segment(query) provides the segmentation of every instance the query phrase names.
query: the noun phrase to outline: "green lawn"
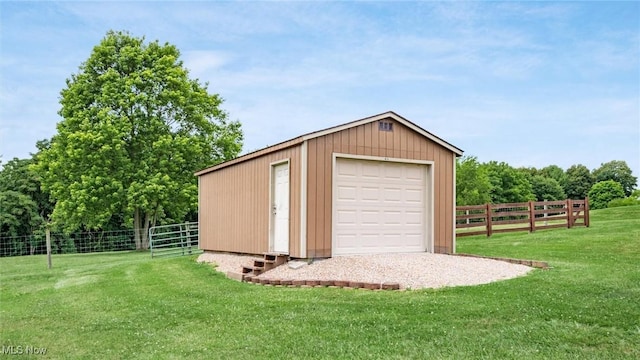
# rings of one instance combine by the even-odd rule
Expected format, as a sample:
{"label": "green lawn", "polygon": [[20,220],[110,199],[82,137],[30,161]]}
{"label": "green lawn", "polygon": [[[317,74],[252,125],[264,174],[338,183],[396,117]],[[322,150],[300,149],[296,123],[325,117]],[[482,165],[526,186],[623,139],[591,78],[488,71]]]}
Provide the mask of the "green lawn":
{"label": "green lawn", "polygon": [[436,359],[441,358],[640,359],[640,206],[592,211],[591,228],[560,229],[463,238],[458,240],[458,252],[548,261],[552,270],[535,270],[528,276],[481,286],[400,292],[375,292],[363,290],[265,287],[232,281],[188,257],[151,260],[147,253],[113,253],[53,256],[53,270],[47,270],[45,256],[0,258],[0,343],[3,353],[25,351],[30,347],[45,348],[47,358],[225,359],[316,358]]}

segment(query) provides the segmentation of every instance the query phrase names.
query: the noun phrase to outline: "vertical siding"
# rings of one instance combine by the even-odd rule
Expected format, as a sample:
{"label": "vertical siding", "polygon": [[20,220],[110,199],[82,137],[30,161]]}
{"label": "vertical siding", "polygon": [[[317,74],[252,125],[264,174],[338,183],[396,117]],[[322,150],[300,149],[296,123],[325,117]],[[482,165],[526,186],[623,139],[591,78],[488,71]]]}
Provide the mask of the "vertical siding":
{"label": "vertical siding", "polygon": [[289,158],[290,188],[289,240],[291,256],[300,256],[300,173],[300,146],[295,146],[216,170],[200,176],[200,186],[199,190],[200,206],[199,211],[201,248],[205,250],[257,254],[269,251],[270,223],[271,212],[270,199],[270,191],[271,163]]}
{"label": "vertical siding", "polygon": [[339,153],[372,156],[402,158],[433,161],[434,187],[433,197],[434,205],[434,251],[438,253],[453,253],[453,247],[453,184],[453,161],[454,153],[397,122],[393,121],[393,131],[378,131],[378,122],[373,122],[308,140],[307,237],[307,257],[331,257],[332,215],[332,153]]}

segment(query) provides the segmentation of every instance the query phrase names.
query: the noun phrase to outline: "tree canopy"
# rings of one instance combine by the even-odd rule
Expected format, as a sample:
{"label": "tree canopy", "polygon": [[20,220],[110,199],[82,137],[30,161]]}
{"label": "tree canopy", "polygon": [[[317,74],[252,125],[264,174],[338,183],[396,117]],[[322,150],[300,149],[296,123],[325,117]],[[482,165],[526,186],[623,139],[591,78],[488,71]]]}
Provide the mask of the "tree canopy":
{"label": "tree canopy", "polygon": [[491,161],[483,165],[487,172],[491,186],[490,191],[491,202],[496,204],[499,203],[508,203],[523,202],[536,199],[533,193],[531,184],[528,180],[524,172],[518,171],[506,163],[502,162]]}
{"label": "tree canopy", "polygon": [[558,184],[562,187],[563,191],[566,184],[567,176],[563,169],[556,165],[550,165],[540,169],[538,175],[539,175],[556,180]]}
{"label": "tree canopy", "polygon": [[466,156],[456,161],[456,203],[459,205],[472,205],[483,204],[491,201],[489,190],[491,185],[485,168],[478,162],[476,157]]}
{"label": "tree canopy", "polygon": [[14,158],[5,164],[0,172],[0,236],[2,240],[0,254],[15,255],[32,254],[37,245],[34,241],[43,241],[45,237],[41,236],[28,243],[24,237],[30,235],[43,235],[45,223],[52,209],[48,194],[42,191],[38,177],[30,168],[33,159],[22,159]]}
{"label": "tree canopy", "polygon": [[625,196],[630,196],[633,190],[637,185],[637,177],[634,177],[631,170],[625,161],[614,160],[603,164],[598,168],[594,170],[592,174],[595,182],[599,182],[608,180],[612,180],[620,184],[624,190]]}
{"label": "tree canopy", "polygon": [[545,201],[562,200],[567,199],[563,189],[560,185],[557,180],[551,177],[547,177],[540,175],[534,175],[530,180],[532,187],[533,192],[535,195],[537,201]]}
{"label": "tree canopy", "polygon": [[183,66],[178,49],[172,45],[156,41],[145,43],[144,38],[133,37],[129,33],[109,31],[80,67],[78,73],[71,75],[61,93],[61,120],[49,147],[38,154],[36,168],[42,178],[43,187],[57,200],[52,216],[53,222],[68,231],[102,228],[115,214],[125,214],[125,221],[136,230],[136,246],[141,249],[148,248],[147,229],[157,222],[170,219],[182,219],[186,213],[197,208],[197,181],[193,174],[198,169],[233,158],[241,151],[242,133],[239,121],[228,121],[228,115],[220,107],[223,100],[218,94],[208,94],[208,85],[189,78],[188,70]]}
{"label": "tree canopy", "polygon": [[581,164],[571,166],[567,169],[566,174],[565,192],[568,198],[573,199],[583,199],[587,196],[589,191],[594,184],[594,180],[592,175],[588,168]]}

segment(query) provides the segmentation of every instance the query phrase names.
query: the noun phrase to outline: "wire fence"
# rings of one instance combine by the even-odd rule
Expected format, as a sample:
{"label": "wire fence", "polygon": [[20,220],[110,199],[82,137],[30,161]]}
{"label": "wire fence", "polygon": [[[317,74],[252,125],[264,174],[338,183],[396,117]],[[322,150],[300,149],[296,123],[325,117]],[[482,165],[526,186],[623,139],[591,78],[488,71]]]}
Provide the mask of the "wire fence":
{"label": "wire fence", "polygon": [[[95,252],[122,251],[135,250],[134,232],[133,228],[128,230],[108,231],[80,232],[70,234],[58,233],[51,233],[51,249],[53,254],[90,253]],[[47,254],[45,233],[43,232],[27,236],[0,237],[0,257]]]}

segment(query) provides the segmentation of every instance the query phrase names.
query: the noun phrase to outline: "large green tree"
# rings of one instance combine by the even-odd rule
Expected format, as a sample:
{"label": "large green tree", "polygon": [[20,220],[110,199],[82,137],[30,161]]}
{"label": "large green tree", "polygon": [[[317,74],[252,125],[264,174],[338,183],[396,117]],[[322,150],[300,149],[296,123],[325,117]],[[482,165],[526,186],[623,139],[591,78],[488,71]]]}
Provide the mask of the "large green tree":
{"label": "large green tree", "polygon": [[197,182],[193,174],[196,170],[237,156],[242,147],[242,134],[239,122],[228,120],[227,115],[220,107],[222,100],[217,94],[208,94],[208,85],[189,78],[188,70],[183,66],[178,49],[174,45],[149,42],[125,32],[110,31],[92,51],[87,61],[81,64],[78,73],[71,76],[61,94],[61,109],[59,113],[63,120],[57,124],[57,134],[52,138],[50,147],[39,154],[37,167],[42,177],[42,183],[57,201],[52,216],[52,221],[70,232],[79,228],[100,229],[114,216],[123,214],[135,231],[136,248],[148,249],[147,228],[169,216],[174,220],[180,219],[197,207]]}
{"label": "large green tree", "polygon": [[612,180],[620,184],[623,188],[625,196],[630,196],[637,185],[637,177],[634,177],[631,170],[625,161],[614,160],[609,162],[601,164],[601,166],[592,172],[593,177],[596,183],[601,181]]}
{"label": "large green tree", "polygon": [[481,166],[476,157],[470,156],[466,156],[457,160],[456,165],[456,201],[457,205],[475,205],[484,204],[491,201],[490,194],[490,184],[486,169]]}
{"label": "large green tree", "polygon": [[545,201],[564,200],[566,197],[563,189],[558,182],[558,181],[553,178],[540,175],[535,175],[531,177],[530,182],[532,186],[533,193],[538,201]]}
{"label": "large green tree", "polygon": [[531,200],[535,200],[535,195],[533,194],[532,187],[524,171],[519,171],[504,162],[491,161],[482,165],[488,175],[491,186],[490,190],[491,202],[495,204],[502,203],[506,203],[525,202]]}
{"label": "large green tree", "polygon": [[567,197],[571,199],[583,199],[588,196],[588,193],[594,183],[593,176],[587,167],[581,164],[573,165],[566,170],[566,182],[564,188]]}
{"label": "large green tree", "polygon": [[543,176],[549,178],[556,180],[560,186],[564,189],[567,179],[566,173],[563,169],[556,165],[550,165],[541,169],[538,174]]}

